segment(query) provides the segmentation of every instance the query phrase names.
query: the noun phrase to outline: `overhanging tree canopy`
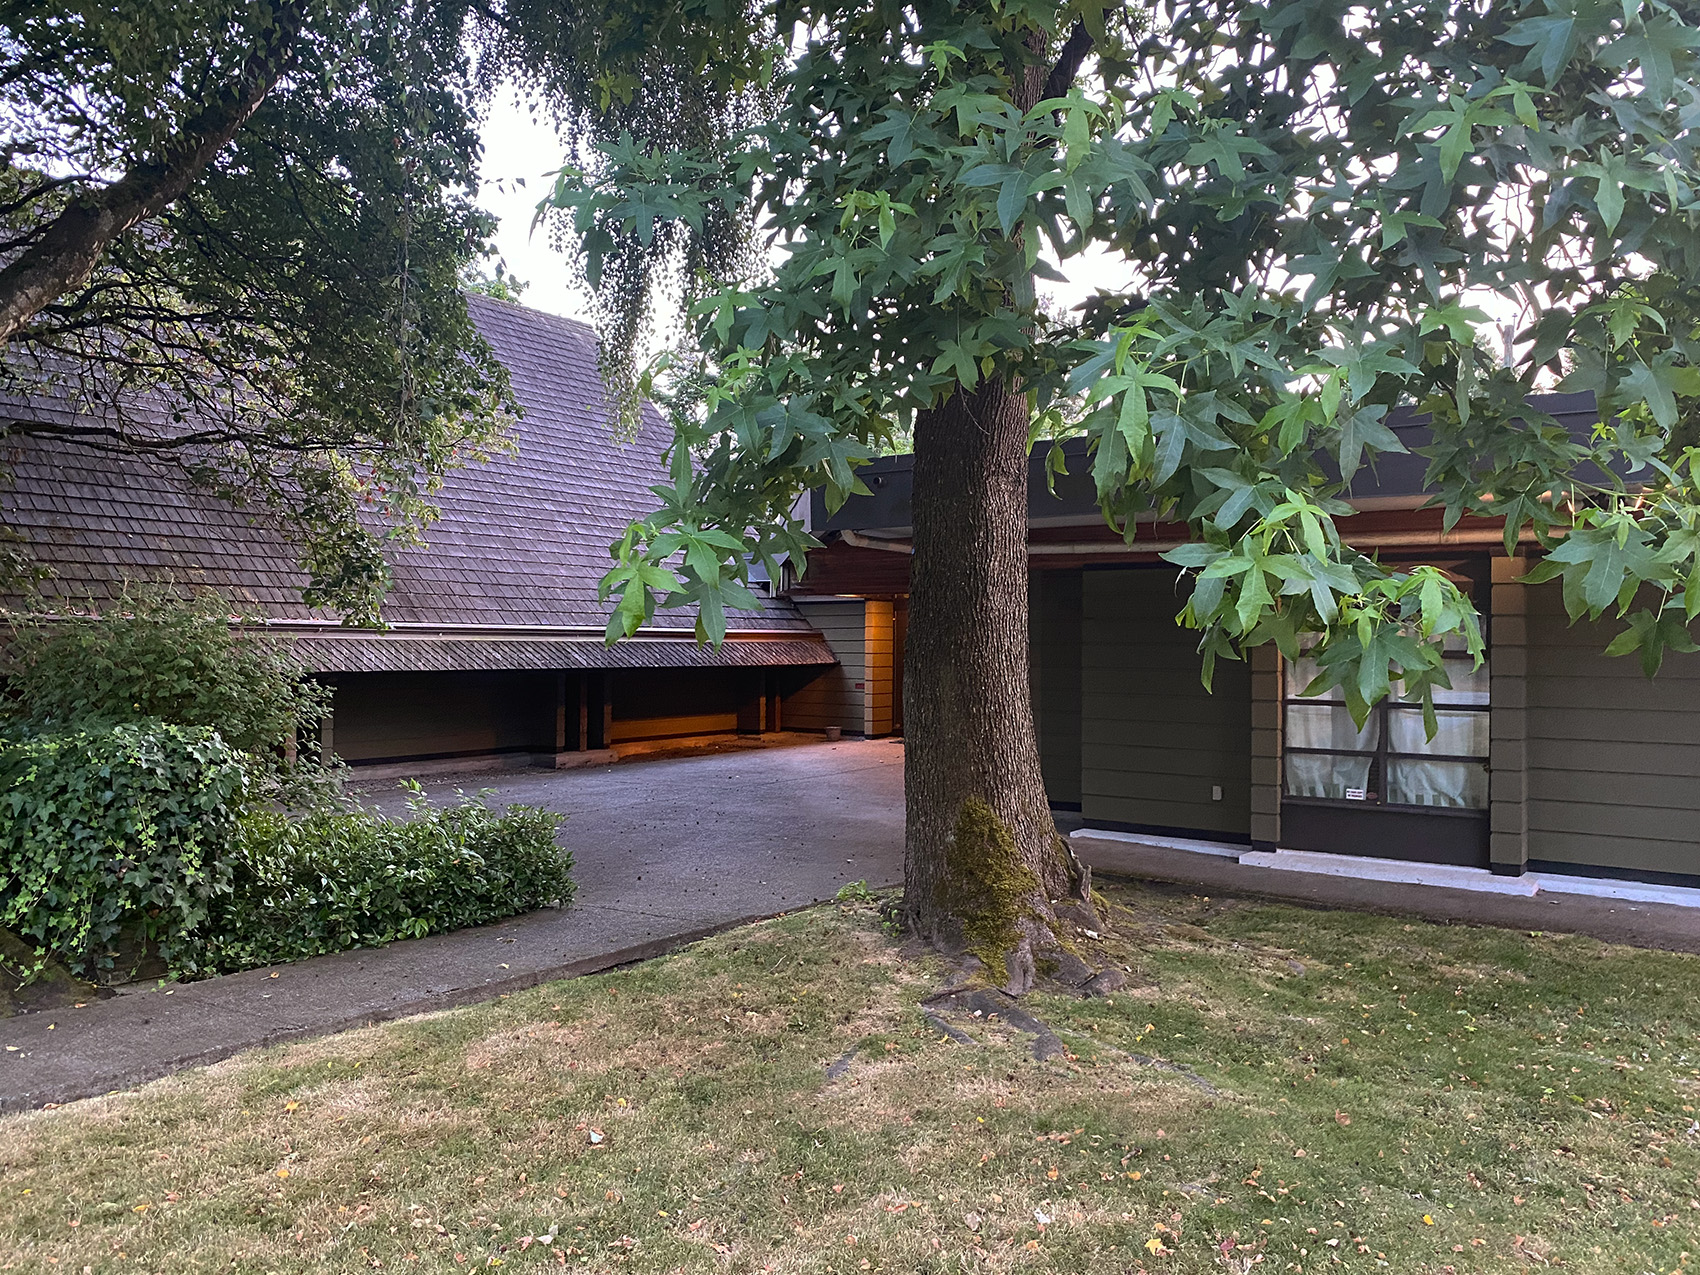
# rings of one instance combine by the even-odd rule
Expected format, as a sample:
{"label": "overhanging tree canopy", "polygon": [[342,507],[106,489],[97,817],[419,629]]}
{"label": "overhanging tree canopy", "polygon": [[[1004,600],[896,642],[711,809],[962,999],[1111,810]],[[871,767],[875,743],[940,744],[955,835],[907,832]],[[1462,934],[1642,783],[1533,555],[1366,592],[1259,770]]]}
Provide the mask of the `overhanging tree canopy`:
{"label": "overhanging tree canopy", "polygon": [[[700,411],[682,413],[666,507],[617,546],[615,636],[632,631],[659,601],[699,603],[704,637],[719,638],[722,607],[746,601],[744,553],[799,552],[809,541],[790,513],[799,490],[823,483],[835,502],[855,491],[854,463],[912,424],[915,450],[915,526],[909,662],[909,921],[926,934],[968,941],[1021,987],[1052,918],[1047,901],[1081,885],[1044,812],[1025,690],[1024,460],[1033,423],[1060,412],[1088,440],[1102,507],[1130,536],[1150,509],[1188,521],[1199,542],[1169,557],[1196,577],[1183,619],[1200,630],[1206,664],[1267,640],[1293,655],[1303,634],[1319,634],[1319,664],[1359,715],[1393,689],[1427,703],[1449,635],[1481,651],[1470,602],[1436,569],[1393,570],[1341,542],[1344,485],[1361,465],[1400,445],[1384,420],[1395,404],[1418,404],[1435,418],[1429,477],[1449,515],[1503,518],[1508,549],[1528,529],[1548,552],[1535,577],[1561,576],[1571,613],[1627,617],[1614,651],[1640,650],[1650,669],[1700,613],[1700,505],[1691,406],[1700,393],[1697,16],[1691,5],[1656,3],[1275,3],[1175,0],[1136,14],[1112,5],[1013,3],[787,4],[753,10],[778,45],[769,115],[717,151],[672,150],[638,129],[560,179],[554,203],[573,212],[592,280],[606,258],[737,215],[773,243],[772,271],[720,282],[692,305]],[[1035,279],[1097,245],[1136,264],[1139,286],[1058,322],[1036,306]],[[1580,443],[1526,405],[1545,374],[1596,391],[1606,423]],[[1509,363],[1489,354],[1494,298],[1516,299],[1525,318]],[[719,13],[687,8],[710,48]],[[749,65],[747,41],[725,60]]]}
{"label": "overhanging tree canopy", "polygon": [[[433,486],[447,466],[493,442],[510,406],[503,373],[472,327],[456,285],[460,270],[483,250],[494,223],[476,208],[479,84],[467,42],[494,11],[459,0],[143,0],[115,5],[21,2],[7,5],[0,52],[0,433],[33,433],[169,459],[215,489],[272,507],[298,534],[315,601],[371,616],[387,577],[376,532],[425,519]],[[77,412],[76,419],[19,407],[57,397]]]}

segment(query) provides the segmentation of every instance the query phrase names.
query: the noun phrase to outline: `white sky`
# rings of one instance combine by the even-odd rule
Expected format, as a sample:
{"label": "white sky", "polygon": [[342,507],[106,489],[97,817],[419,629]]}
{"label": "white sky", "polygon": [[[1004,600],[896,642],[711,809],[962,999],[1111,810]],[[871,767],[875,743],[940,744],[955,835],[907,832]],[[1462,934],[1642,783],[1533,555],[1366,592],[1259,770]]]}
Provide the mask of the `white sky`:
{"label": "white sky", "polygon": [[[509,273],[529,285],[522,298],[525,304],[544,311],[588,320],[588,306],[568,260],[551,245],[546,230],[531,231],[531,222],[537,203],[551,187],[547,174],[561,166],[565,155],[552,125],[542,116],[531,116],[510,91],[496,100],[482,130],[485,151],[482,172],[485,183],[478,202],[501,221],[494,241]],[[1079,303],[1099,287],[1121,288],[1132,278],[1130,269],[1110,255],[1099,252],[1069,261],[1063,271],[1070,276],[1068,284],[1040,281],[1040,288],[1068,308]]]}
{"label": "white sky", "polygon": [[548,174],[562,166],[564,154],[553,127],[542,116],[530,116],[512,92],[504,92],[493,106],[481,132],[484,148],[480,205],[500,219],[494,243],[510,274],[530,285],[523,294],[525,304],[552,313],[578,318],[589,318],[585,297],[575,283],[569,261],[551,245],[546,230],[531,231],[531,223],[537,203],[547,194],[551,184]]}

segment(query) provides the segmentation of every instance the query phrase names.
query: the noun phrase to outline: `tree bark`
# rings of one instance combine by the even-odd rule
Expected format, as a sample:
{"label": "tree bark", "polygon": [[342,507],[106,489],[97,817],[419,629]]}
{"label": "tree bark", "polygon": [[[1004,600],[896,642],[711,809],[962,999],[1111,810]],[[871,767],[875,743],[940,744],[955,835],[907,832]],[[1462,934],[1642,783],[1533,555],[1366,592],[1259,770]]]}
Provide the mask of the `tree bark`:
{"label": "tree bark", "polygon": [[196,114],[154,159],[141,163],[102,190],[73,198],[33,244],[0,272],[0,344],[7,343],[43,308],[89,281],[107,247],[119,236],[143,221],[153,218],[186,192],[190,185],[255,112],[292,59],[305,12],[298,3],[278,8],[274,23],[245,60],[237,78]]}
{"label": "tree bark", "polygon": [[[909,929],[943,950],[972,953],[1004,990],[1019,996],[1052,961],[1084,975],[1086,967],[1067,951],[1056,906],[1066,900],[1094,923],[1090,877],[1056,829],[1043,783],[1031,701],[1027,545],[1028,409],[1018,383],[996,376],[917,416],[914,437],[912,562],[904,679],[906,832],[904,919]],[[1078,22],[1052,67],[1042,61],[1050,39],[1037,33],[1029,43],[1035,60],[1013,69],[1014,103],[1022,111],[1067,92],[1093,42]]]}
{"label": "tree bark", "polygon": [[995,379],[919,415],[914,432],[913,545],[904,687],[906,752],[905,922],[911,930],[945,951],[970,952],[984,963],[990,977],[1015,995],[1028,990],[1047,958],[1060,950],[1055,901],[1089,895],[1089,885],[1056,829],[1043,785],[1033,720],[1029,674],[1027,527],[1028,412],[1020,389]]}

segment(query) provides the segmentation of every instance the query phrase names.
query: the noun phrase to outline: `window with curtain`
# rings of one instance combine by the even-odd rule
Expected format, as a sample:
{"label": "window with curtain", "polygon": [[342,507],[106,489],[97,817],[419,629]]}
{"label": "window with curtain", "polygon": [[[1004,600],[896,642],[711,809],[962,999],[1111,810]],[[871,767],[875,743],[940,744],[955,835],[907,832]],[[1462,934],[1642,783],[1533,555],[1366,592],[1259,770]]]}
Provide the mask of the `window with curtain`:
{"label": "window with curtain", "polygon": [[1318,673],[1314,661],[1304,657],[1285,665],[1284,776],[1287,796],[1306,799],[1410,807],[1485,809],[1488,804],[1489,701],[1487,664],[1475,669],[1462,649],[1446,652],[1450,689],[1436,688],[1434,697],[1438,731],[1432,740],[1426,738],[1421,706],[1394,698],[1377,705],[1361,730],[1355,725],[1338,688],[1315,698],[1301,694]]}

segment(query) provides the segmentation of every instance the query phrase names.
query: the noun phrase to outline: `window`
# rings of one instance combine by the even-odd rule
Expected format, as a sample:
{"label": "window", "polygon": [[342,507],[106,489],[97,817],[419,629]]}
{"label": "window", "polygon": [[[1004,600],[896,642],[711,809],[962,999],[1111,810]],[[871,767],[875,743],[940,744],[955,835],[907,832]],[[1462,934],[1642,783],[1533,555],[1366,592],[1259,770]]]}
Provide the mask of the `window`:
{"label": "window", "polygon": [[1489,687],[1487,664],[1472,669],[1470,656],[1461,649],[1445,653],[1451,690],[1436,688],[1433,695],[1439,730],[1433,740],[1426,739],[1421,706],[1392,698],[1375,707],[1361,731],[1354,723],[1338,688],[1321,697],[1301,698],[1301,693],[1317,674],[1315,662],[1305,657],[1285,665],[1285,792],[1289,797],[1332,802],[1361,802],[1394,806],[1483,810],[1488,807]]}

